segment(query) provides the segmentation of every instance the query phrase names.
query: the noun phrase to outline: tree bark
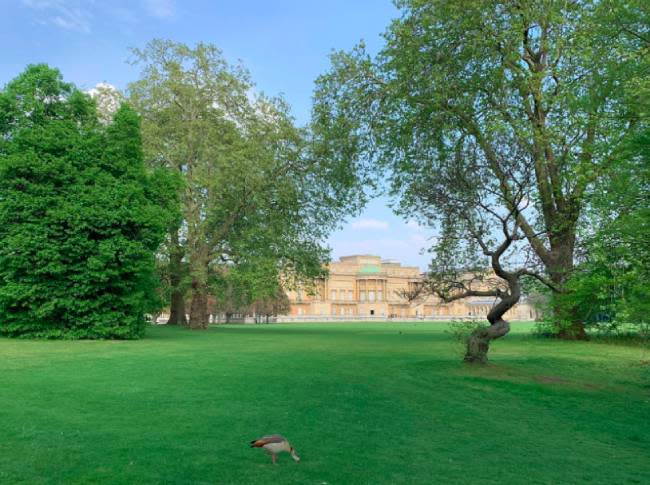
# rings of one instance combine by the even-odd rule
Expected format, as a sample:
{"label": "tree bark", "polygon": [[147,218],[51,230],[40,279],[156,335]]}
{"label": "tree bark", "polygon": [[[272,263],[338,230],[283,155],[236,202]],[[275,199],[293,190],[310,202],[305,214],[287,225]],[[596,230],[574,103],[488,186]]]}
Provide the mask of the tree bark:
{"label": "tree bark", "polygon": [[487,355],[491,341],[504,336],[509,332],[510,328],[509,324],[506,320],[500,319],[488,327],[476,329],[469,337],[467,341],[466,350],[464,361],[468,363],[474,363],[483,364],[487,363],[488,359]]}
{"label": "tree bark", "polygon": [[180,244],[178,230],[173,230],[170,235],[170,257],[169,268],[171,293],[170,310],[170,314],[167,325],[180,325],[187,326],[186,310],[185,305],[185,292],[182,287],[183,275],[182,258],[183,260],[183,250]]}
{"label": "tree bark", "polygon": [[207,293],[205,285],[198,283],[195,288],[195,282],[193,282],[193,287],[191,304],[189,325],[191,329],[207,329],[209,324],[207,306]]}
{"label": "tree bark", "polygon": [[171,300],[170,315],[167,324],[172,325],[179,325],[186,326],[188,325],[186,314],[184,293],[179,290],[172,290]]}
{"label": "tree bark", "polygon": [[[574,227],[572,226],[557,236],[551,238],[551,256],[553,260],[552,265],[548,268],[550,279],[556,287],[566,290],[566,283],[573,270],[573,257],[576,237]],[[562,303],[556,302],[552,303],[553,325],[557,332],[557,337],[561,339],[574,340],[585,340],[588,338],[583,321],[578,316],[574,308],[568,303],[569,299],[565,297]]]}
{"label": "tree bark", "polygon": [[483,364],[487,363],[488,359],[487,355],[491,341],[505,336],[510,330],[509,322],[503,319],[503,315],[515,305],[520,300],[520,284],[518,278],[508,282],[510,287],[509,294],[502,297],[501,301],[494,306],[488,314],[487,319],[490,323],[490,327],[484,327],[474,330],[468,338],[466,346],[466,351],[464,359],[465,362]]}
{"label": "tree bark", "polygon": [[[506,239],[495,252],[491,254],[491,262],[494,273],[508,283],[508,291],[500,296],[500,300],[490,311],[487,316],[490,326],[478,328],[468,337],[464,361],[470,363],[485,364],[488,360],[487,356],[491,342],[506,335],[510,330],[510,324],[502,318],[509,310],[517,304],[521,296],[521,285],[520,281],[521,273],[505,271],[501,264],[500,259],[512,242],[513,238],[506,233]],[[504,232],[506,232],[504,223]]]}
{"label": "tree bark", "polygon": [[189,325],[191,329],[207,329],[209,324],[208,315],[208,266],[207,259],[200,250],[191,255],[191,262],[190,260],[192,281],[191,288],[191,297],[190,318]]}

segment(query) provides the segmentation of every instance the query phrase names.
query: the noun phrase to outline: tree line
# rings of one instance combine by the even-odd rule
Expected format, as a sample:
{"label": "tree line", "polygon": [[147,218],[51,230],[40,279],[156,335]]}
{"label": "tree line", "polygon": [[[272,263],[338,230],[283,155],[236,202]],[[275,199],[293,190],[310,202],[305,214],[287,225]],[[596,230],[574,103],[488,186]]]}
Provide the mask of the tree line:
{"label": "tree line", "polygon": [[171,309],[170,323],[201,329],[208,327],[208,298],[213,294],[221,307],[258,308],[261,312],[285,303],[281,292],[297,283],[323,276],[328,254],[322,242],[338,220],[356,206],[347,174],[316,151],[307,130],[297,127],[284,100],[257,93],[246,69],[228,63],[216,47],[200,43],[194,47],[156,39],[143,48],[133,50],[133,62],[141,68],[141,77],[129,85],[125,95],[103,87],[92,97],[63,80],[59,71],[46,65],[31,65],[0,92],[0,334],[48,338],[138,338],[144,333],[146,316],[165,306]]}

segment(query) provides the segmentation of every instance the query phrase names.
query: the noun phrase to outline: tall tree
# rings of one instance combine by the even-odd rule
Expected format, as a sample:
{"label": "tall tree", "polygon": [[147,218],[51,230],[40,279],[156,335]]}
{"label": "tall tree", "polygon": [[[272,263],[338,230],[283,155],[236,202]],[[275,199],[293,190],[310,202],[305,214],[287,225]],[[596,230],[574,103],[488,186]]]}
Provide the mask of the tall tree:
{"label": "tall tree", "polygon": [[163,180],[146,172],[142,156],[139,117],[126,105],[117,111],[112,123],[106,126],[99,122],[94,102],[88,96],[62,80],[60,72],[45,65],[31,65],[0,92],[0,333],[5,335],[56,338],[138,338],[145,329],[145,313],[155,310],[157,303],[154,255],[163,237],[168,213],[161,204],[155,188],[167,186]]}
{"label": "tall tree", "polygon": [[[385,33],[386,45],[374,59],[361,44],[349,53],[334,53],[331,70],[318,79],[314,112],[314,128],[330,157],[354,159],[365,175],[372,166],[391,172],[392,194],[400,199],[399,211],[440,229],[433,279],[446,282],[448,277],[435,278],[435,271],[446,273],[465,274],[464,269],[476,266],[476,253],[493,261],[496,254],[504,263],[516,256],[520,260],[493,270],[498,273],[510,267],[514,275],[529,273],[561,292],[574,266],[577,233],[588,189],[610,169],[624,140],[634,131],[636,116],[625,100],[625,81],[639,75],[640,40],[621,36],[609,29],[606,18],[612,3],[627,11],[639,8],[637,3],[624,2],[574,1],[506,2],[495,0],[397,0],[401,13]],[[563,337],[584,338],[584,325],[575,318],[559,331]],[[492,324],[501,320],[500,315],[493,315]],[[507,243],[507,253],[499,251]]]}
{"label": "tall tree", "polygon": [[193,48],[169,41],[153,40],[145,49],[133,51],[136,64],[142,66],[142,78],[129,86],[130,100],[143,116],[143,132],[148,159],[153,163],[181,174],[184,183],[181,196],[183,209],[180,223],[170,228],[166,247],[171,286],[171,322],[183,323],[185,294],[190,294],[190,327],[203,329],[208,325],[207,302],[211,273],[252,259],[272,261],[278,273],[308,278],[320,275],[328,253],[321,246],[324,237],[346,208],[347,180],[341,179],[329,163],[317,163],[309,150],[304,131],[295,128],[284,101],[255,94],[248,72],[241,67],[228,64],[218,49],[211,45],[199,44]]}

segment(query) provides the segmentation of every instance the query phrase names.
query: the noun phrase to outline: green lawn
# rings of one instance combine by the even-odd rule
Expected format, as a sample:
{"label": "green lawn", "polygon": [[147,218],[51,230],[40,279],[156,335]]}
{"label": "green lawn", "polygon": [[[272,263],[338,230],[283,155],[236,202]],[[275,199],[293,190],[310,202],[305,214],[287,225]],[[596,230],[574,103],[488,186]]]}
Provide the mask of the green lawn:
{"label": "green lawn", "polygon": [[[541,340],[529,336],[530,326],[516,324],[512,334],[492,346],[492,364],[481,369],[460,364],[460,350],[444,324],[417,323],[369,324],[300,324],[215,327],[204,333],[161,327],[151,329],[143,341],[74,342],[0,340],[0,483],[220,483],[379,484],[383,483],[468,484],[650,483],[650,383],[649,352],[641,348],[590,343]],[[262,451],[248,448],[249,440],[269,433],[282,433],[291,440],[304,459],[297,465],[285,454],[275,467]]]}

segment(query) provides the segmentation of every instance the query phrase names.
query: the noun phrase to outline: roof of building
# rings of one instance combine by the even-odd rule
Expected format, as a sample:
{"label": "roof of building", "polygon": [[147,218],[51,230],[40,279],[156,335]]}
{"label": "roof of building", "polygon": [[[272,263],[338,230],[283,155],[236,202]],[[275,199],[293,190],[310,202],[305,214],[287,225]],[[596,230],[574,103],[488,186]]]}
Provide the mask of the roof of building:
{"label": "roof of building", "polygon": [[359,269],[359,273],[368,274],[377,274],[382,272],[381,268],[375,265],[371,264],[366,264]]}

